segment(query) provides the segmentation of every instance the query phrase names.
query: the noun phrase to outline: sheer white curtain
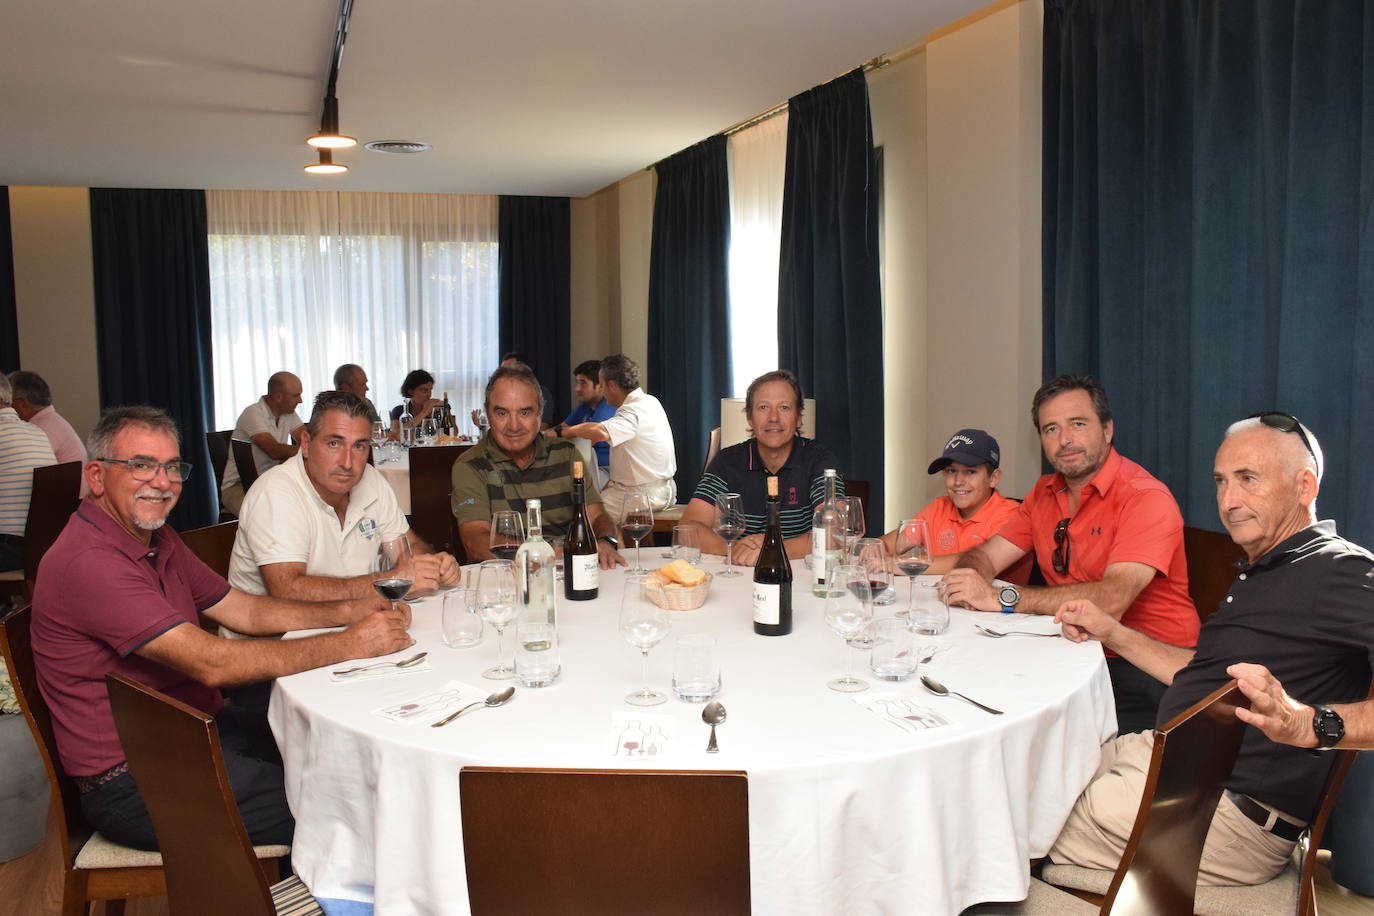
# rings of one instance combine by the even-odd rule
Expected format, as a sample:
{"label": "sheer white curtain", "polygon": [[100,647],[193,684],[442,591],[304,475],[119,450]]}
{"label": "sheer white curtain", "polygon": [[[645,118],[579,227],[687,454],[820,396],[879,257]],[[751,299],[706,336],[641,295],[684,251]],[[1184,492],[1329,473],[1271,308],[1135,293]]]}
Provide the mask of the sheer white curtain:
{"label": "sheer white curtain", "polygon": [[778,368],[777,335],[777,306],[780,239],[786,156],[787,114],[783,113],[729,136],[731,239],[728,264],[729,280],[732,369],[736,397],[744,397],[749,382],[762,373]]}
{"label": "sheer white curtain", "polygon": [[399,387],[407,371],[423,367],[436,377],[435,397],[447,391],[459,420],[480,403],[485,379],[498,361],[498,198],[494,196],[385,193],[242,191],[207,191],[216,428],[232,428],[240,410],[265,393],[268,376],[285,369],[300,376],[304,390],[301,416],[306,419],[314,393],[331,387],[335,367],[350,362],[363,366],[370,379],[370,396],[383,416],[400,400]]}

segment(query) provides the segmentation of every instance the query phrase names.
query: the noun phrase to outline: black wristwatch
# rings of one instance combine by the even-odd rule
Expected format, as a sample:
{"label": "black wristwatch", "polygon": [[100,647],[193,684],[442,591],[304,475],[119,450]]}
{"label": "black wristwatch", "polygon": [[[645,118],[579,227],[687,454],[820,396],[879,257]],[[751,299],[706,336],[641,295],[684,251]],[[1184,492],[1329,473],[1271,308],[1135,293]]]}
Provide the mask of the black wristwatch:
{"label": "black wristwatch", "polygon": [[1328,749],[1333,747],[1343,738],[1345,731],[1343,720],[1338,713],[1326,706],[1318,704],[1313,704],[1314,713],[1313,728],[1317,741],[1317,749]]}
{"label": "black wristwatch", "polygon": [[608,535],[598,536],[598,541],[604,541],[610,544],[614,549],[618,550],[618,541],[612,536]]}
{"label": "black wristwatch", "polygon": [[1019,603],[1021,595],[1018,588],[1008,585],[1000,588],[998,594],[1002,613],[1014,613]]}

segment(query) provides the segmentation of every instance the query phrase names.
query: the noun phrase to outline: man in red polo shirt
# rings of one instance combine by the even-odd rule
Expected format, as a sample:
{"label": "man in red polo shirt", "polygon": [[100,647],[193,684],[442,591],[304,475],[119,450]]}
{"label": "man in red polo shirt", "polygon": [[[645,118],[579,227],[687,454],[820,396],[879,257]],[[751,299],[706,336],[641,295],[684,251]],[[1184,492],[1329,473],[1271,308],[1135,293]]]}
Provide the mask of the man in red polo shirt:
{"label": "man in red polo shirt", "polygon": [[[980,610],[1054,615],[1067,600],[1088,599],[1133,629],[1171,646],[1194,647],[1201,622],[1188,594],[1181,514],[1168,488],[1135,463],[1119,455],[1112,447],[1114,428],[1107,394],[1093,377],[1064,375],[1046,382],[1035,395],[1031,412],[1046,456],[1056,473],[1040,477],[1019,509],[993,539],[961,556],[943,582],[947,601]],[[1108,665],[1115,697],[1120,734],[1152,728],[1165,686],[1109,651]],[[1033,550],[1048,584],[1043,587],[994,587],[992,578]]]}

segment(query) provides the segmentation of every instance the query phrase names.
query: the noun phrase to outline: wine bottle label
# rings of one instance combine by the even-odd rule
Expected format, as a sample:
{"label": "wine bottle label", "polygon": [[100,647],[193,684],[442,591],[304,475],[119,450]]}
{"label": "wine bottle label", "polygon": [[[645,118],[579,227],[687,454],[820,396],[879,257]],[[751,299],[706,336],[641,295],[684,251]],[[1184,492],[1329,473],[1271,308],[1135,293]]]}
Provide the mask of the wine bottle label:
{"label": "wine bottle label", "polygon": [[767,625],[776,625],[780,623],[781,611],[781,586],[777,584],[760,583],[753,583],[753,618],[756,623]]}
{"label": "wine bottle label", "polygon": [[569,555],[566,559],[570,562],[573,586],[574,591],[584,591],[598,588],[599,576],[599,558],[597,553],[583,555]]}
{"label": "wine bottle label", "polygon": [[813,581],[817,584],[824,584],[827,579],[827,548],[828,544],[826,529],[819,527],[812,527],[812,565]]}

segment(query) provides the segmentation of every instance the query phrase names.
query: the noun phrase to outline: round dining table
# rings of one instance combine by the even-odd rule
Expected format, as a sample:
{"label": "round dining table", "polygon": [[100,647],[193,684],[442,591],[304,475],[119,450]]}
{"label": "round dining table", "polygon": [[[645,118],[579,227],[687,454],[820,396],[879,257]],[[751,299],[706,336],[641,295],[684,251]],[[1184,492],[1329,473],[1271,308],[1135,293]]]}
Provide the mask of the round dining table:
{"label": "round dining table", "polygon": [[[865,653],[848,647],[824,622],[824,600],[811,595],[807,568],[795,561],[794,630],[784,638],[755,635],[751,619],[751,569],[723,579],[723,564],[709,557],[703,566],[716,575],[703,608],[671,613],[671,634],[648,655],[648,685],[670,694],[667,703],[646,709],[627,705],[625,696],[642,685],[640,653],[620,637],[617,617],[628,577],[623,570],[602,572],[596,601],[557,603],[562,674],[552,687],[523,688],[504,707],[474,709],[442,728],[383,717],[378,711],[461,685],[484,694],[512,683],[482,679],[498,653],[493,629],[473,648],[446,648],[441,637],[441,596],[413,602],[415,646],[391,659],[429,652],[417,668],[374,679],[335,679],[341,664],[278,679],[269,716],[284,759],[288,799],[297,821],[292,857],[297,871],[316,895],[374,902],[377,914],[468,914],[458,776],[464,766],[741,770],[747,773],[752,908],[758,914],[956,914],[974,903],[1022,899],[1028,888],[1028,859],[1045,855],[1099,760],[1099,747],[1117,728],[1102,648],[1057,638],[983,636],[974,625],[1055,633],[1049,618],[953,610],[944,635],[917,638],[919,651],[938,650],[921,672],[1004,713],[994,716],[954,696],[935,697],[914,677],[897,683],[872,678]],[[728,720],[718,727],[719,753],[709,755],[702,706],[670,697],[674,638],[698,633],[714,635]],[[618,735],[632,718],[641,731],[658,724],[662,736],[654,758],[618,756]],[[868,706],[876,699],[901,703],[940,725],[908,728]],[[842,672],[847,655],[872,689],[852,695],[829,690],[826,682]],[[897,602],[874,611],[888,617],[907,602],[907,582],[897,581]],[[661,565],[660,548],[644,549],[645,566]],[[514,627],[505,633],[504,654],[510,657]]]}

